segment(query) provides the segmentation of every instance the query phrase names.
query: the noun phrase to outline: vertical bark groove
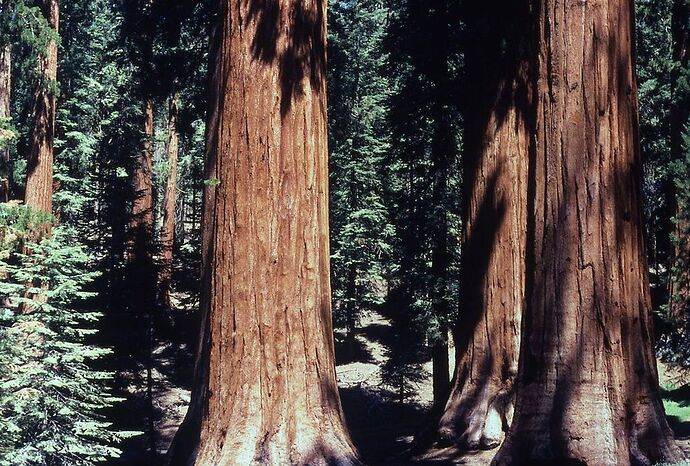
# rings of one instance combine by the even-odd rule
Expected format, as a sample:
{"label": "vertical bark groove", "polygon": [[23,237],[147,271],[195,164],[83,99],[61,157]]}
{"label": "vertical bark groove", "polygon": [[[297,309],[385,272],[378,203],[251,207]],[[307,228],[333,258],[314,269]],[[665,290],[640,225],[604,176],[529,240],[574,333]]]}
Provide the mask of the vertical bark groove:
{"label": "vertical bark groove", "polygon": [[325,0],[284,0],[272,2],[221,0],[212,50],[213,79],[208,129],[204,203],[202,306],[204,318],[191,407],[170,451],[172,464],[194,465],[299,464],[359,464],[346,428],[336,384],[330,297],[325,78]]}
{"label": "vertical bark groove", "polygon": [[677,460],[679,453],[665,419],[658,388],[640,192],[641,162],[638,141],[637,100],[633,58],[633,0],[548,1],[532,2],[537,52],[535,91],[536,125],[534,146],[530,152],[530,186],[527,254],[528,260],[526,298],[514,421],[505,442],[492,464],[499,465],[545,464],[644,465]]}
{"label": "vertical bark groove", "polygon": [[455,444],[465,449],[495,448],[500,442],[511,418],[514,396],[512,386],[517,371],[520,319],[524,294],[524,266],[527,178],[527,157],[530,135],[527,120],[529,79],[524,61],[525,38],[521,34],[522,22],[515,18],[526,18],[526,10],[520,4],[509,7],[488,2],[470,1],[465,4],[468,32],[474,39],[465,56],[468,78],[466,84],[464,179],[465,193],[463,216],[463,253],[461,281],[461,307],[456,339],[457,360],[451,394],[430,438],[439,445]]}

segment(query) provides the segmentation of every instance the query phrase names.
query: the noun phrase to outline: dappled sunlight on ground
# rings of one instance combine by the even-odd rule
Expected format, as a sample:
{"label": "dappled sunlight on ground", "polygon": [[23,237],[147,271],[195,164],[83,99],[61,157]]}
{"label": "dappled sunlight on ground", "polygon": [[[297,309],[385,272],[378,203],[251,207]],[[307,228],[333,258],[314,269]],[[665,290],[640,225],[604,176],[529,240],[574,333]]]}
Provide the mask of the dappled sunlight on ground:
{"label": "dappled sunlight on ground", "polygon": [[[431,466],[454,465],[482,466],[489,465],[496,451],[462,452],[453,447],[433,450],[421,457],[411,458],[409,450],[414,436],[426,419],[432,404],[432,381],[429,375],[416,386],[417,396],[401,405],[391,387],[384,387],[381,378],[381,368],[387,357],[387,336],[390,332],[391,322],[376,312],[364,312],[355,343],[346,359],[341,335],[336,335],[337,376],[341,397],[349,428],[365,463],[371,466],[384,465],[427,465]],[[154,357],[154,406],[158,416],[156,420],[157,444],[161,456],[165,453],[185,413],[189,401],[193,362],[193,333],[197,326],[190,308],[171,312],[169,328],[158,336]],[[660,363],[659,368],[662,393],[668,418],[681,447],[690,456],[690,379]],[[133,440],[122,464],[146,464],[144,436]],[[431,375],[431,360],[424,365],[427,372]],[[451,349],[451,367],[454,367],[453,349]]]}

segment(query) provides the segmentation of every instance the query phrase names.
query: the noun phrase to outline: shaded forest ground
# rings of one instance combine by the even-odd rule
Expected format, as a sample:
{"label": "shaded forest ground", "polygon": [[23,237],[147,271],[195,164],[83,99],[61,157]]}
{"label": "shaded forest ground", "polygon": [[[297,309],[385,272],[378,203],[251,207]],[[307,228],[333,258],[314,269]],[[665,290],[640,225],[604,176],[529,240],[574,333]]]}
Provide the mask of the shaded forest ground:
{"label": "shaded forest ground", "polygon": [[[387,357],[391,322],[376,312],[367,312],[362,319],[355,349],[348,360],[343,360],[343,346],[336,343],[337,363],[337,377],[344,409],[352,436],[366,464],[371,465],[456,465],[481,466],[489,464],[495,451],[463,453],[451,448],[434,452],[423,458],[410,458],[408,451],[415,433],[425,419],[432,403],[431,360],[424,366],[429,376],[416,386],[418,396],[401,404],[392,390],[381,383],[381,368]],[[189,401],[194,359],[193,352],[198,325],[195,313],[188,309],[179,309],[171,313],[163,330],[157,335],[153,361],[154,397],[157,461],[145,453],[150,439],[144,435],[138,435],[125,442],[123,457],[115,464],[134,466],[160,463],[184,415]],[[680,445],[690,457],[690,384],[687,377],[662,365],[660,369],[661,386],[668,417]],[[141,384],[131,383],[126,400],[118,409],[122,429],[145,430],[145,413],[148,407]],[[451,368],[455,359],[451,353]],[[142,372],[140,381],[146,376]]]}

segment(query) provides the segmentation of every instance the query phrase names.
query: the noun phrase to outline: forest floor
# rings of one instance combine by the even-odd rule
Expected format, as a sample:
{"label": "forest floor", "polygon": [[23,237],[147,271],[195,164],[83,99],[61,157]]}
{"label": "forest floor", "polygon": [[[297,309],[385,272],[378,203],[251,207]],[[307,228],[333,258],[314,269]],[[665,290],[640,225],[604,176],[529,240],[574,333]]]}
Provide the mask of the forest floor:
{"label": "forest floor", "polygon": [[[483,466],[489,464],[496,450],[464,453],[452,448],[434,451],[422,458],[412,458],[409,452],[413,438],[426,418],[432,403],[432,383],[430,375],[416,386],[417,396],[400,404],[393,392],[382,383],[381,369],[387,358],[387,337],[391,323],[377,312],[367,312],[362,318],[355,351],[351,351],[349,360],[342,360],[343,349],[336,343],[337,376],[343,406],[353,439],[365,463],[371,466],[422,465],[456,465]],[[117,465],[152,466],[163,458],[186,411],[190,398],[190,386],[193,364],[193,348],[197,325],[191,312],[181,311],[171,318],[171,329],[158,337],[154,355],[153,379],[154,383],[155,441],[159,456],[157,462],[145,453],[149,440],[143,434],[125,443],[123,456]],[[660,379],[667,413],[680,445],[690,457],[690,384],[680,374],[660,365]],[[142,402],[140,397],[128,401],[130,415],[142,416]],[[426,373],[431,374],[431,361],[425,365]],[[451,348],[451,368],[455,364]]]}
{"label": "forest floor", "polygon": [[659,363],[659,379],[663,400],[668,421],[673,430],[678,444],[685,453],[686,457],[690,459],[690,374],[677,371],[662,363]]}

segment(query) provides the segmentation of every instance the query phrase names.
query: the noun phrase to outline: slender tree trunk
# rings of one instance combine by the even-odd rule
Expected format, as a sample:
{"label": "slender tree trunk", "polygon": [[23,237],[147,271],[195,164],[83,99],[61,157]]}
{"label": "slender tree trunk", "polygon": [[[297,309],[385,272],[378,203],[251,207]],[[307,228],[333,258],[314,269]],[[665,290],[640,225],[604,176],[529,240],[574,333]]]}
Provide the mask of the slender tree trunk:
{"label": "slender tree trunk", "polygon": [[[8,45],[0,49],[0,118],[11,118],[11,46]],[[10,162],[10,153],[9,134],[0,134],[0,202],[8,202],[10,197],[10,181],[11,177]],[[8,296],[0,299],[0,306],[6,307],[11,305],[11,301]],[[8,273],[4,270],[0,270],[0,280],[7,279]]]}
{"label": "slender tree trunk", "polygon": [[447,328],[446,323],[449,318],[451,297],[449,288],[450,275],[449,271],[450,261],[450,255],[448,243],[449,235],[448,206],[446,200],[448,193],[448,178],[451,161],[456,156],[452,136],[452,129],[447,122],[447,116],[443,110],[444,106],[441,102],[440,95],[436,104],[436,128],[432,145],[433,194],[435,207],[434,224],[434,232],[432,236],[432,257],[431,272],[434,282],[431,294],[432,306],[432,311],[440,324],[439,332],[432,345],[432,376],[434,405],[438,406],[447,400],[450,389],[450,379],[448,353]]}
{"label": "slender tree trunk", "polygon": [[498,445],[511,418],[514,397],[513,382],[517,372],[520,321],[524,294],[524,264],[527,182],[527,164],[530,134],[528,122],[529,78],[525,58],[524,22],[527,17],[527,8],[519,3],[508,6],[494,2],[474,0],[466,3],[467,31],[473,41],[465,56],[467,72],[463,169],[465,187],[463,216],[461,293],[461,306],[456,335],[456,369],[451,391],[440,417],[420,439],[422,446],[435,442],[439,445],[455,444],[467,449],[494,448]]}
{"label": "slender tree trunk", "polygon": [[675,461],[680,456],[667,423],[659,392],[655,357],[640,189],[642,164],[639,150],[636,84],[633,59],[633,0],[599,0],[584,2],[534,1],[538,74],[535,81],[536,141],[530,153],[530,170],[525,309],[514,421],[493,465],[529,465],[536,464],[643,465]]}
{"label": "slender tree trunk", "polygon": [[[9,119],[11,115],[11,45],[6,45],[0,49],[0,118],[5,119]],[[8,202],[10,197],[10,181],[11,177],[10,168],[10,147],[8,135],[0,135],[0,164],[3,168],[0,172],[0,202]]]}
{"label": "slender tree trunk", "polygon": [[166,308],[170,308],[170,291],[173,269],[173,252],[175,236],[176,217],[177,183],[179,143],[179,135],[177,123],[178,106],[176,93],[171,99],[170,103],[168,123],[168,143],[167,147],[168,175],[164,199],[163,214],[163,223],[161,233],[161,251],[159,281],[159,290],[162,303]]}
{"label": "slender tree trunk", "polygon": [[192,231],[198,231],[198,205],[196,193],[194,193],[192,199]]}
{"label": "slender tree trunk", "polygon": [[172,445],[170,454],[173,465],[322,464],[357,464],[355,452],[346,429],[335,378],[329,271],[328,182],[325,66],[326,0],[280,0],[256,9],[250,1],[232,0],[219,2],[219,12],[212,53],[213,80],[208,130],[204,202],[202,304],[203,326],[190,410]]}
{"label": "slender tree trunk", "polygon": [[[360,301],[358,292],[360,288],[357,283],[357,280],[359,272],[358,267],[356,262],[353,261],[348,265],[346,294],[347,300],[345,309],[346,313],[346,338],[345,345],[346,359],[349,361],[355,357],[356,347],[356,333],[358,320],[357,317],[358,308]],[[359,195],[357,183],[351,179],[349,183],[349,187],[350,205],[355,206],[359,205]],[[357,89],[359,74],[357,71],[355,77],[355,89]]]}
{"label": "slender tree trunk", "polygon": [[[38,70],[39,82],[36,90],[33,110],[34,124],[29,141],[25,198],[26,205],[37,211],[52,213],[53,179],[53,150],[56,107],[57,63],[58,48],[56,40],[50,40],[45,51],[38,59]],[[42,0],[39,5],[51,28],[57,33],[59,26],[59,6],[57,0]],[[50,226],[46,225],[38,235],[50,235]]]}
{"label": "slender tree trunk", "polygon": [[450,370],[449,353],[447,332],[449,332],[445,326],[440,329],[440,335],[437,342],[433,345],[431,350],[432,362],[432,375],[433,395],[434,405],[445,403],[448,397],[450,389]]}
{"label": "slender tree trunk", "polygon": [[[690,57],[690,4],[685,0],[674,0],[672,12],[672,31],[674,68],[671,74],[674,100],[670,110],[671,160],[682,165],[685,155],[683,144],[683,135],[690,120],[690,95],[685,95],[679,83],[688,65]],[[687,268],[690,263],[690,223],[687,200],[682,198],[675,185],[675,176],[669,183],[671,211],[675,218],[672,234],[673,254],[671,258],[669,281],[669,316],[674,325],[682,325],[685,319],[687,308],[690,303],[690,273]],[[684,179],[687,173],[677,174]]]}

